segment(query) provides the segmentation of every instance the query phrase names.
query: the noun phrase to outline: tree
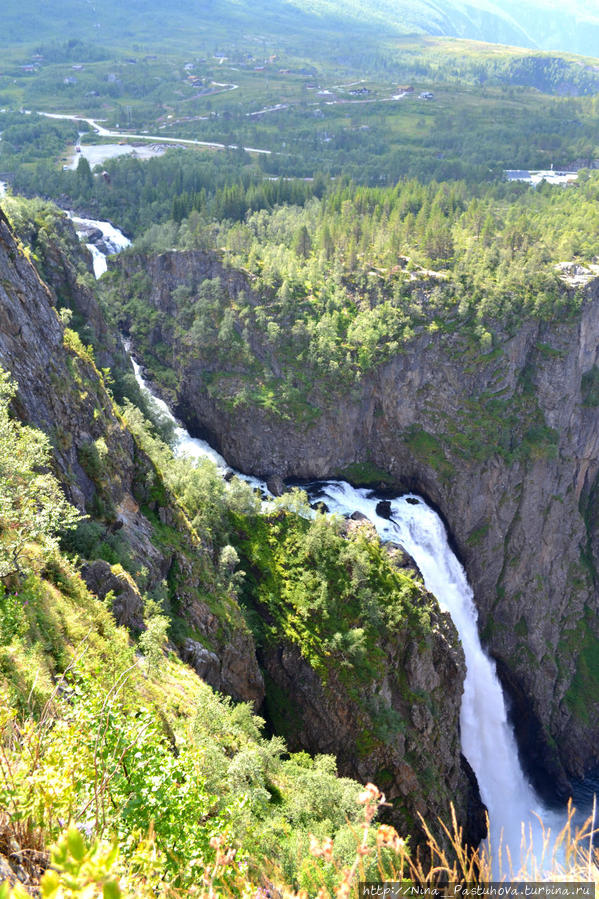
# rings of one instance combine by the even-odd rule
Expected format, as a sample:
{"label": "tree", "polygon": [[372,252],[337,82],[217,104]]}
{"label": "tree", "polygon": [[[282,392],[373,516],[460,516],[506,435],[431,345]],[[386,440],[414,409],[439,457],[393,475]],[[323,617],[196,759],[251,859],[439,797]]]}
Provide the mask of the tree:
{"label": "tree", "polygon": [[86,194],[93,188],[93,177],[89,162],[85,157],[81,156],[78,161],[76,172],[77,181],[80,192]]}
{"label": "tree", "polygon": [[5,371],[0,368],[0,579],[14,573],[22,574],[27,570],[24,557],[27,544],[37,541],[46,551],[56,546],[58,533],[74,528],[81,519],[79,512],[68,503],[57,480],[50,472],[51,449],[49,439],[42,432],[10,419],[9,404],[16,393],[16,386]]}
{"label": "tree", "polygon": [[306,225],[302,225],[296,232],[293,243],[293,249],[296,254],[305,258],[309,257],[312,247],[312,242],[308,231]]}

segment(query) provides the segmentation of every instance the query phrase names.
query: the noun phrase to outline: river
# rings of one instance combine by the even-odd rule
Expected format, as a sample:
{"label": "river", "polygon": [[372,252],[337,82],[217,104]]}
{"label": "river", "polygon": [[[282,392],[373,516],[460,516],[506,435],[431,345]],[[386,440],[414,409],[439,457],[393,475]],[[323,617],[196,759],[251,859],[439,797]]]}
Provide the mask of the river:
{"label": "river", "polygon": [[[476,606],[466,573],[450,547],[446,530],[440,518],[421,497],[412,494],[400,496],[391,501],[391,519],[377,515],[378,495],[367,489],[358,489],[343,481],[324,481],[306,486],[309,496],[324,502],[332,513],[347,515],[359,510],[371,521],[381,538],[401,544],[414,559],[423,576],[426,587],[437,599],[441,608],[449,612],[459,634],[464,651],[467,669],[460,716],[462,748],[477,777],[482,798],[488,809],[490,822],[490,843],[496,859],[498,846],[503,843],[503,872],[511,870],[506,861],[505,847],[509,848],[515,871],[519,870],[520,849],[523,835],[536,863],[542,872],[544,833],[540,820],[556,835],[564,823],[564,813],[556,813],[545,808],[526,778],[520,764],[513,730],[508,720],[505,698],[493,663],[482,647],[478,631]],[[204,441],[193,437],[173,416],[166,403],[154,395],[145,380],[138,364],[132,359],[137,381],[162,414],[171,418],[175,426],[175,454],[211,458],[223,471],[229,467],[226,460]],[[100,228],[115,248],[128,245],[128,240],[108,223],[80,220]],[[264,481],[239,475],[266,494]],[[94,260],[97,277],[102,274],[102,262]]]}

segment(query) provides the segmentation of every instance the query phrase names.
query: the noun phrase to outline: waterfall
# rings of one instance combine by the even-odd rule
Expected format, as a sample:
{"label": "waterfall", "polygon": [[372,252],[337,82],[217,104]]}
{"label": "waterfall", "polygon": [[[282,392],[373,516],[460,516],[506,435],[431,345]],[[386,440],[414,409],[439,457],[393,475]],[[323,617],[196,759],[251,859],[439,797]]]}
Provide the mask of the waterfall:
{"label": "waterfall", "polygon": [[[382,540],[397,542],[412,556],[422,574],[427,589],[434,594],[443,610],[449,612],[458,632],[464,652],[467,670],[460,716],[462,749],[476,775],[483,800],[489,811],[491,848],[495,858],[500,842],[503,846],[504,872],[510,868],[505,863],[505,847],[509,848],[515,871],[519,869],[521,840],[524,833],[538,865],[542,867],[543,831],[538,815],[556,836],[564,822],[564,815],[545,809],[524,775],[519,762],[515,737],[508,721],[504,696],[493,662],[482,649],[477,626],[477,612],[465,572],[450,547],[444,525],[437,514],[418,495],[404,495],[391,501],[391,519],[382,518],[375,512],[379,498],[370,490],[354,488],[341,480],[309,484],[308,491],[316,499],[324,501],[331,512],[346,515],[359,510],[370,520]],[[137,381],[157,410],[173,422],[175,429],[175,454],[211,458],[223,472],[228,468],[226,460],[204,441],[191,436],[175,419],[167,404],[151,392],[137,363],[132,359]],[[239,474],[260,491],[267,493],[265,482]],[[78,220],[103,230],[108,223]],[[120,235],[123,247],[129,243]]]}
{"label": "waterfall", "polygon": [[442,610],[449,612],[460,637],[466,661],[466,674],[460,717],[462,750],[476,774],[482,798],[489,812],[491,849],[495,853],[501,843],[509,848],[517,869],[523,828],[538,857],[543,849],[543,832],[538,815],[546,826],[550,825],[554,834],[561,829],[563,818],[545,809],[524,775],[520,765],[514,733],[508,721],[504,695],[492,661],[483,650],[477,628],[477,612],[465,572],[450,547],[444,525],[437,514],[418,496],[406,495],[391,501],[391,518],[387,520],[376,514],[377,497],[371,491],[356,489],[345,483],[330,482],[319,485],[319,496],[331,510],[344,515],[359,510],[371,521],[382,539],[399,543],[414,559],[423,577],[425,585],[436,598]]}
{"label": "waterfall", "polygon": [[93,271],[96,279],[99,279],[107,270],[107,266],[106,255],[102,253],[98,247],[90,243],[86,243],[86,247],[90,252],[92,256]]}
{"label": "waterfall", "polygon": [[[152,393],[152,392],[143,376],[140,365],[131,357],[134,373],[139,386],[150,405],[156,412],[173,426],[173,450],[176,456],[187,456],[191,458],[199,458],[206,457],[211,459],[223,473],[228,469],[225,459],[205,441],[199,438],[193,438],[176,420],[166,402]],[[130,353],[130,342],[125,340],[125,349]]]}
{"label": "waterfall", "polygon": [[[103,242],[109,254],[116,254],[130,245],[131,241],[109,222],[93,220],[79,217],[70,212],[67,212],[78,234],[84,239],[91,230],[101,230],[103,237]],[[94,276],[98,279],[107,271],[106,253],[103,253],[99,247],[92,243],[85,243],[92,256]]]}
{"label": "waterfall", "polygon": [[76,216],[70,212],[67,213],[73,222],[76,231],[84,233],[92,229],[101,231],[103,236],[103,240],[110,253],[117,253],[129,246],[131,242],[121,231],[113,226],[110,222],[93,220]]}

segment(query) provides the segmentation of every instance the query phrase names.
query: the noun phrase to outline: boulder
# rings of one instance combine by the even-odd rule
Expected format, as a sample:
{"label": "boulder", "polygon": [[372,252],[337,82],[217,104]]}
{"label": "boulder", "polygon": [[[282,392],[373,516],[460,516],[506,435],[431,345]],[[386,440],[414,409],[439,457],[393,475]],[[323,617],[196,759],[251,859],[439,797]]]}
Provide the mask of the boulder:
{"label": "boulder", "polygon": [[222,685],[220,660],[216,654],[208,650],[198,642],[189,638],[184,641],[181,651],[181,657],[194,669],[201,679],[219,691]]}
{"label": "boulder", "polygon": [[96,560],[83,566],[81,571],[82,577],[90,590],[103,600],[109,592],[113,593],[111,610],[118,624],[127,627],[130,631],[140,632],[145,629],[143,614],[143,600],[132,578],[124,572],[115,572],[108,563],[102,560]]}
{"label": "boulder", "polygon": [[272,495],[272,496],[277,497],[282,496],[285,492],[286,488],[283,479],[279,476],[274,475],[268,478],[266,482],[267,488]]}
{"label": "boulder", "polygon": [[376,514],[380,517],[389,520],[391,519],[392,510],[391,509],[391,504],[389,500],[382,500],[377,503],[376,508]]}

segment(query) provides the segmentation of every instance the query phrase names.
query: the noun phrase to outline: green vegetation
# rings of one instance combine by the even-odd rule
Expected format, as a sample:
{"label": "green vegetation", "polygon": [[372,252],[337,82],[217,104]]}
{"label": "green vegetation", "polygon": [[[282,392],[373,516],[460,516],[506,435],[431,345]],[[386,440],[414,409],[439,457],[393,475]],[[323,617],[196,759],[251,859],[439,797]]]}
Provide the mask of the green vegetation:
{"label": "green vegetation", "polygon": [[451,464],[447,461],[443,447],[438,438],[422,429],[417,426],[412,426],[409,430],[406,439],[406,443],[415,456],[424,463],[439,471],[439,472],[444,479],[449,479],[453,471]]}
{"label": "green vegetation", "polygon": [[[74,144],[77,139],[79,127],[72,122],[45,118],[36,114],[25,115],[21,112],[2,110],[0,117],[3,137],[1,159],[2,169],[11,170],[22,165],[31,167],[43,160],[56,158],[63,153],[66,143]],[[83,122],[80,129],[87,130],[87,125]]]}
{"label": "green vegetation", "polygon": [[369,462],[363,463],[354,463],[339,471],[336,476],[339,478],[347,481],[358,487],[371,487],[392,486],[393,480],[388,473]]}
{"label": "green vegetation", "polygon": [[[0,587],[0,735],[3,762],[0,768],[0,808],[10,817],[3,830],[24,855],[35,845],[33,860],[27,863],[30,875],[37,877],[49,863],[43,847],[59,838],[65,826],[73,827],[55,850],[57,869],[84,876],[74,861],[105,864],[104,878],[135,886],[135,895],[150,895],[160,882],[182,890],[194,890],[217,862],[220,847],[229,846],[236,865],[221,872],[223,883],[261,883],[266,874],[262,860],[268,858],[271,875],[310,889],[332,882],[331,862],[350,863],[355,846],[353,831],[361,816],[357,783],[338,777],[333,758],[288,755],[280,737],[264,738],[260,722],[246,705],[235,705],[215,693],[163,647],[168,618],[156,611],[161,604],[148,599],[147,627],[137,642],[138,657],[126,631],[115,624],[105,604],[90,594],[73,564],[59,550],[52,534],[58,523],[30,528],[24,493],[18,503],[12,502],[13,481],[35,486],[38,512],[48,496],[60,525],[70,527],[75,521],[52,474],[36,475],[36,464],[47,464],[47,445],[42,434],[15,424],[6,414],[11,391],[7,386],[1,395],[3,446],[1,552],[11,549],[16,534],[28,538],[22,550],[28,562],[3,571]],[[307,552],[319,553],[331,590],[345,582],[345,600],[358,591],[367,608],[370,578],[376,578],[381,594],[394,585],[398,602],[389,606],[382,600],[370,612],[391,626],[403,617],[405,604],[416,587],[404,576],[394,575],[377,540],[344,541],[323,518],[311,525],[281,508],[282,523],[262,517],[252,491],[236,479],[226,485],[209,462],[196,467],[185,461],[176,462],[131,406],[127,415],[143,443],[167,469],[167,480],[178,493],[216,560],[221,587],[233,597],[240,585],[237,552],[225,540],[253,528],[276,545],[283,525],[294,545],[307,535]],[[356,628],[343,635],[341,620],[330,634],[329,650],[343,653],[352,665],[357,659]],[[286,602],[291,620],[301,599],[296,565],[290,576],[288,597],[280,580],[279,615],[282,622]],[[113,845],[106,857],[76,841],[81,830]],[[330,851],[319,863],[309,852],[311,834],[330,841]],[[356,599],[352,614],[358,624],[359,606]],[[367,632],[374,642],[374,618]],[[44,878],[45,892],[53,876]],[[293,546],[278,549],[291,554]]]}
{"label": "green vegetation", "polygon": [[251,529],[238,520],[240,563],[247,572],[240,601],[262,612],[266,622],[260,625],[257,638],[260,643],[277,645],[282,637],[297,645],[303,657],[325,678],[333,671],[343,679],[345,668],[351,671],[350,681],[357,689],[360,681],[370,682],[381,676],[386,668],[386,656],[383,646],[389,634],[409,629],[411,641],[426,639],[429,623],[425,592],[410,577],[394,569],[390,557],[369,525],[356,525],[348,529],[340,520],[335,523],[320,514],[310,522],[284,510],[288,499],[285,494],[271,514],[254,521]]}
{"label": "green vegetation", "polygon": [[[269,150],[271,155],[257,155],[237,150],[216,153],[188,146],[147,162],[125,157],[103,162],[92,182],[80,172],[61,169],[69,157],[66,146],[75,142],[75,130],[88,125],[19,115],[16,111],[0,115],[15,130],[27,135],[27,141],[0,147],[0,170],[7,173],[16,192],[68,199],[68,204],[116,221],[132,234],[172,216],[178,221],[192,209],[203,206],[202,188],[212,193],[206,173],[212,166],[220,177],[228,169],[229,184],[237,186],[249,177],[258,185],[268,179],[347,175],[357,182],[374,186],[393,185],[398,179],[414,177],[422,181],[460,179],[475,184],[501,179],[503,169],[590,166],[596,156],[597,103],[595,98],[555,98],[526,87],[480,85],[416,79],[412,92],[395,101],[397,85],[388,75],[363,80],[368,100],[352,97],[356,72],[322,73],[317,85],[301,76],[268,72],[268,88],[263,74],[232,68],[229,78],[240,86],[237,90],[214,89],[188,103],[178,99],[178,83],[172,84],[175,96],[146,110],[142,120],[123,125],[124,108],[111,106],[106,124],[123,134],[148,132],[161,137],[204,141]],[[99,141],[117,144],[119,139],[83,136],[83,145]],[[419,100],[419,90],[434,89],[434,100]],[[187,93],[185,72],[178,70],[179,86]],[[160,68],[155,76],[148,74],[145,80],[150,83],[163,76]],[[220,84],[225,76],[219,67],[213,79]],[[254,117],[262,108],[275,108],[274,112]],[[81,102],[71,110],[79,114],[85,104]],[[334,100],[318,94],[328,90]],[[64,133],[62,148],[56,133]],[[126,206],[133,202],[136,214]],[[122,99],[127,109],[136,108]]]}
{"label": "green vegetation", "polygon": [[[161,656],[159,670],[152,674],[137,661],[124,631],[116,627],[104,606],[89,594],[67,563],[54,558],[49,573],[31,577],[14,593],[22,619],[1,650],[3,774],[0,778],[0,801],[18,835],[31,834],[38,844],[56,839],[67,822],[117,844],[122,858],[117,874],[127,876],[140,892],[161,880],[185,890],[200,882],[216,857],[215,836],[237,849],[235,874],[243,865],[248,881],[260,877],[255,861],[267,857],[291,879],[317,875],[312,864],[304,875],[295,859],[308,857],[309,832],[335,838],[337,858],[348,858],[352,841],[347,822],[358,819],[357,784],[337,777],[333,759],[285,759],[282,740],[261,736],[261,723],[244,704],[236,706],[219,697],[173,657]],[[5,630],[7,597],[3,591],[0,615]]]}
{"label": "green vegetation", "polygon": [[[227,413],[246,406],[306,426],[340,397],[358,398],[365,376],[419,346],[461,358],[474,386],[459,415],[437,407],[404,433],[404,448],[448,484],[459,466],[499,457],[509,464],[556,456],[559,436],[545,421],[534,393],[534,365],[561,352],[539,342],[517,386],[507,391],[497,383],[504,345],[525,320],[564,322],[577,316],[584,299],[555,269],[565,259],[591,264],[599,254],[599,175],[582,169],[577,185],[564,189],[503,183],[503,168],[593,167],[597,152],[599,74],[592,59],[402,34],[407,23],[383,0],[358,40],[340,42],[338,11],[322,0],[282,6],[274,0],[259,28],[246,1],[170,9],[166,36],[162,6],[137,2],[98,13],[69,1],[42,23],[26,3],[18,9],[20,46],[15,46],[15,3],[0,12],[0,43],[9,43],[0,74],[0,175],[12,188],[113,222],[137,240],[103,279],[103,305],[111,326],[128,332],[151,375],[177,399],[194,371],[197,389]],[[305,495],[293,490],[263,511],[259,496],[237,477],[225,482],[213,464],[173,458],[164,424],[144,403],[121,350],[99,322],[89,267],[63,214],[46,201],[8,198],[2,203],[27,255],[52,288],[63,325],[68,381],[55,389],[87,406],[93,421],[68,463],[85,475],[85,517],[68,505],[52,468],[51,446],[69,449],[74,436],[61,427],[47,437],[14,421],[8,410],[15,391],[0,371],[0,854],[20,858],[35,883],[43,872],[42,896],[260,896],[281,884],[324,897],[346,897],[355,875],[383,877],[387,848],[404,861],[405,845],[391,828],[368,829],[380,797],[374,786],[357,803],[358,784],[338,775],[334,758],[289,752],[298,745],[303,710],[270,671],[265,675],[265,724],[249,706],[220,697],[173,654],[191,646],[222,664],[223,647],[247,646],[263,663],[285,650],[315,686],[356,720],[351,751],[357,761],[400,754],[418,793],[449,808],[448,786],[422,754],[415,719],[443,721],[436,693],[410,687],[407,660],[434,651],[442,624],[431,596],[397,565],[368,525],[308,515]],[[153,159],[117,158],[92,169],[84,157],[73,171],[74,145],[130,140],[139,145],[164,137],[224,144],[223,152],[185,146]],[[586,696],[597,694],[597,643],[590,616],[561,646],[570,660],[581,646],[565,706],[584,721]],[[124,588],[141,610],[129,633],[114,623],[119,598],[111,588],[101,601],[83,585],[80,566],[92,562]],[[464,35],[486,32],[445,2],[408,11],[411,25],[438,28],[443,9]],[[390,484],[389,474],[367,460],[338,473],[360,485]],[[395,793],[393,811],[416,828],[413,814],[387,757],[378,774]],[[151,274],[156,254],[170,254],[175,285],[166,305]],[[599,373],[595,367],[581,377],[582,405],[599,405]],[[51,118],[24,109],[95,118],[116,135],[102,137],[82,120]],[[526,9],[519,20],[498,15],[507,36],[524,37]],[[489,524],[484,520],[467,537],[472,549],[484,540]],[[529,623],[521,616],[514,629],[526,655]],[[346,0],[345,19],[363,16],[363,3]],[[190,261],[211,277],[182,275]],[[135,45],[126,32],[137,15]]]}
{"label": "green vegetation", "polygon": [[46,553],[57,547],[57,533],[74,528],[80,517],[76,509],[68,504],[56,480],[47,470],[50,465],[51,453],[49,439],[39,431],[21,425],[9,417],[8,404],[16,393],[16,388],[4,371],[0,368],[0,580],[12,574],[23,574],[29,568],[26,559],[28,545],[33,541],[40,542]]}
{"label": "green vegetation", "polygon": [[589,371],[583,374],[581,382],[581,393],[584,406],[594,407],[599,406],[599,369],[594,365]]}
{"label": "green vegetation", "polygon": [[[181,31],[175,47],[166,46],[161,33],[159,55],[141,42],[132,47],[108,41],[105,46],[76,39],[27,47],[11,47],[0,77],[0,168],[17,192],[42,195],[116,221],[132,235],[171,216],[178,221],[213,193],[203,177],[215,152],[191,147],[173,153],[177,160],[156,159],[151,167],[134,158],[105,161],[92,180],[88,170],[62,171],[72,160],[79,131],[84,145],[107,142],[117,146],[133,133],[136,146],[167,139],[216,142],[221,145],[271,151],[264,154],[230,149],[220,171],[229,168],[228,187],[252,180],[344,175],[369,186],[392,185],[400,178],[431,180],[463,179],[472,184],[499,179],[504,168],[543,168],[591,165],[596,156],[598,74],[594,60],[436,37],[384,37],[371,32],[339,49],[337,36],[328,31],[324,19],[317,19],[321,39],[310,38],[309,49],[300,49],[298,32],[292,49],[282,33],[271,46],[263,33],[259,39],[229,35],[215,54],[214,39],[202,39],[186,52]],[[91,133],[82,115],[115,132],[111,138]],[[74,122],[39,116],[37,110],[80,117]],[[169,27],[190,12],[170,10]],[[146,10],[138,18],[155,25],[154,15]],[[214,18],[216,10],[202,9],[202,20]],[[323,48],[332,40],[335,52]],[[235,14],[231,7],[222,16]]]}
{"label": "green vegetation", "polygon": [[[177,391],[190,357],[203,361],[206,390],[230,408],[252,403],[285,416],[310,421],[331,396],[358,385],[364,373],[401,352],[417,337],[444,343],[470,358],[472,367],[493,366],[500,353],[500,342],[527,317],[564,321],[577,314],[583,299],[560,279],[554,264],[567,257],[589,262],[599,253],[596,198],[599,178],[590,172],[569,190],[545,186],[534,191],[515,184],[472,189],[462,182],[423,185],[415,181],[400,182],[392,189],[325,184],[323,196],[306,197],[303,203],[244,212],[257,190],[239,191],[239,213],[225,220],[208,205],[181,221],[153,226],[122,258],[114,273],[103,280],[106,305],[120,326],[130,331],[143,360],[161,382]],[[518,400],[493,394],[472,398],[470,413],[458,422],[448,422],[448,440],[468,459],[495,452],[505,455],[551,453],[556,439],[538,413],[532,390],[524,376]],[[147,298],[152,291],[146,275],[146,255],[171,249],[205,252],[220,276],[202,282],[182,281],[172,293],[169,315]],[[165,381],[164,346],[176,348]],[[527,419],[527,428],[515,439],[515,423]],[[443,463],[438,452],[429,447],[432,462]],[[228,271],[239,272],[231,289]],[[540,347],[542,358],[552,349]]]}

